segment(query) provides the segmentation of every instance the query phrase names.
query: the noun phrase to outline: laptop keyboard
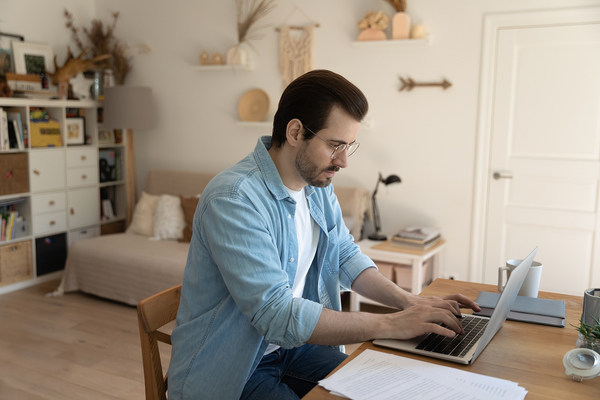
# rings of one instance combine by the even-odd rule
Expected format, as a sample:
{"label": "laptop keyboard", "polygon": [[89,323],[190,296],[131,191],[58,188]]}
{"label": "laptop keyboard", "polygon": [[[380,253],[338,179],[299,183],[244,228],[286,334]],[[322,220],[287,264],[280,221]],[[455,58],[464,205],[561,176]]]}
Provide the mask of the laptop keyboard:
{"label": "laptop keyboard", "polygon": [[463,357],[477,342],[482,335],[485,327],[489,320],[481,318],[476,318],[465,314],[461,320],[465,335],[458,335],[453,338],[450,338],[432,333],[430,334],[417,345],[416,349],[424,350],[442,354]]}

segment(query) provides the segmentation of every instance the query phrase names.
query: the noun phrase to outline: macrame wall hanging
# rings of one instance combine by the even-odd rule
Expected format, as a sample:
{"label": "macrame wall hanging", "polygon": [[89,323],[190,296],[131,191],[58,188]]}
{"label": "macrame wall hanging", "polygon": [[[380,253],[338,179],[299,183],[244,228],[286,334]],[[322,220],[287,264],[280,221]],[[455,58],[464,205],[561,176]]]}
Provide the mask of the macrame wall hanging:
{"label": "macrame wall hanging", "polygon": [[[294,8],[285,20],[284,25],[274,29],[280,33],[280,68],[283,76],[284,88],[295,79],[301,75],[313,69],[313,50],[314,28],[318,28],[320,25],[312,20],[298,5],[294,4]],[[310,23],[304,26],[291,26],[285,24],[298,10]]]}
{"label": "macrame wall hanging", "polygon": [[312,69],[313,61],[313,41],[315,24],[302,27],[298,27],[284,26],[279,28],[281,33],[280,38],[280,66],[285,87],[296,78]]}

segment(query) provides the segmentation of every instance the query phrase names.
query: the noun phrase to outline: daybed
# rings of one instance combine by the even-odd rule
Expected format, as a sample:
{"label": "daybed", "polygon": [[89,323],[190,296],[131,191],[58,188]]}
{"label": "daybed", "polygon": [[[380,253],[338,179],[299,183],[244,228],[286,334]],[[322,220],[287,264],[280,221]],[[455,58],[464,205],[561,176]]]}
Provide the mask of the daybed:
{"label": "daybed", "polygon": [[[189,244],[175,240],[161,240],[133,233],[131,225],[127,232],[102,236],[74,243],[69,250],[64,276],[55,295],[76,290],[132,305],[136,305],[142,299],[181,283],[186,262]],[[159,170],[154,170],[149,173],[144,190],[145,194],[156,195],[186,196],[193,197],[199,195],[214,175],[205,173]],[[369,192],[365,189],[357,188],[335,187],[335,191],[341,206],[346,223],[351,227],[351,233],[358,240],[361,236],[365,218],[370,206]],[[141,198],[136,208],[132,225],[136,225],[136,219],[141,213]]]}

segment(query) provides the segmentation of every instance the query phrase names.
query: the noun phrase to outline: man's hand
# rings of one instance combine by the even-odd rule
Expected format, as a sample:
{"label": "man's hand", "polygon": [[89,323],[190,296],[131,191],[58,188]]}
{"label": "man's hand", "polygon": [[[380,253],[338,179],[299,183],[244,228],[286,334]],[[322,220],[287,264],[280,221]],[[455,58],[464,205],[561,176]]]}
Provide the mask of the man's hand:
{"label": "man's hand", "polygon": [[448,310],[452,312],[456,315],[460,315],[461,313],[460,308],[469,308],[475,311],[481,311],[479,305],[467,297],[461,294],[455,294],[442,297],[432,296],[421,296],[410,294],[412,295],[406,297],[401,308],[405,310],[411,307],[418,305],[427,305]]}
{"label": "man's hand", "polygon": [[[385,338],[398,339],[410,339],[430,332],[449,337],[454,337],[458,334],[465,334],[459,319],[455,315],[455,313],[446,309],[426,304],[421,304],[412,306],[405,310],[395,313],[386,315],[389,317],[388,326],[391,331],[383,335]],[[440,323],[444,324],[446,327],[441,326]]]}

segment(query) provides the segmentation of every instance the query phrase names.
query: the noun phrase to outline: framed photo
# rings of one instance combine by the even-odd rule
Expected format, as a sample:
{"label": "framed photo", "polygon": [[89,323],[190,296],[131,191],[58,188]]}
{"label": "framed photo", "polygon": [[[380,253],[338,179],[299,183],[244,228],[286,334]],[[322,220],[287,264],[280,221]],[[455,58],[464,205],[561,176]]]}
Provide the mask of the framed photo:
{"label": "framed photo", "polygon": [[54,71],[54,66],[53,61],[54,57],[53,48],[49,45],[26,42],[14,41],[12,43],[12,49],[14,60],[15,72],[18,74],[35,74],[39,75],[44,73],[45,71],[52,72]]}
{"label": "framed photo", "polygon": [[85,144],[84,118],[79,117],[77,118],[66,118],[67,130],[67,137],[66,141],[67,145],[78,145]]}
{"label": "framed photo", "polygon": [[101,144],[113,144],[115,143],[115,139],[113,130],[100,130],[98,133],[98,143]]}
{"label": "framed photo", "polygon": [[15,72],[13,58],[11,48],[12,50],[12,41],[24,41],[24,37],[22,36],[0,32],[0,75],[4,75],[8,72]]}

